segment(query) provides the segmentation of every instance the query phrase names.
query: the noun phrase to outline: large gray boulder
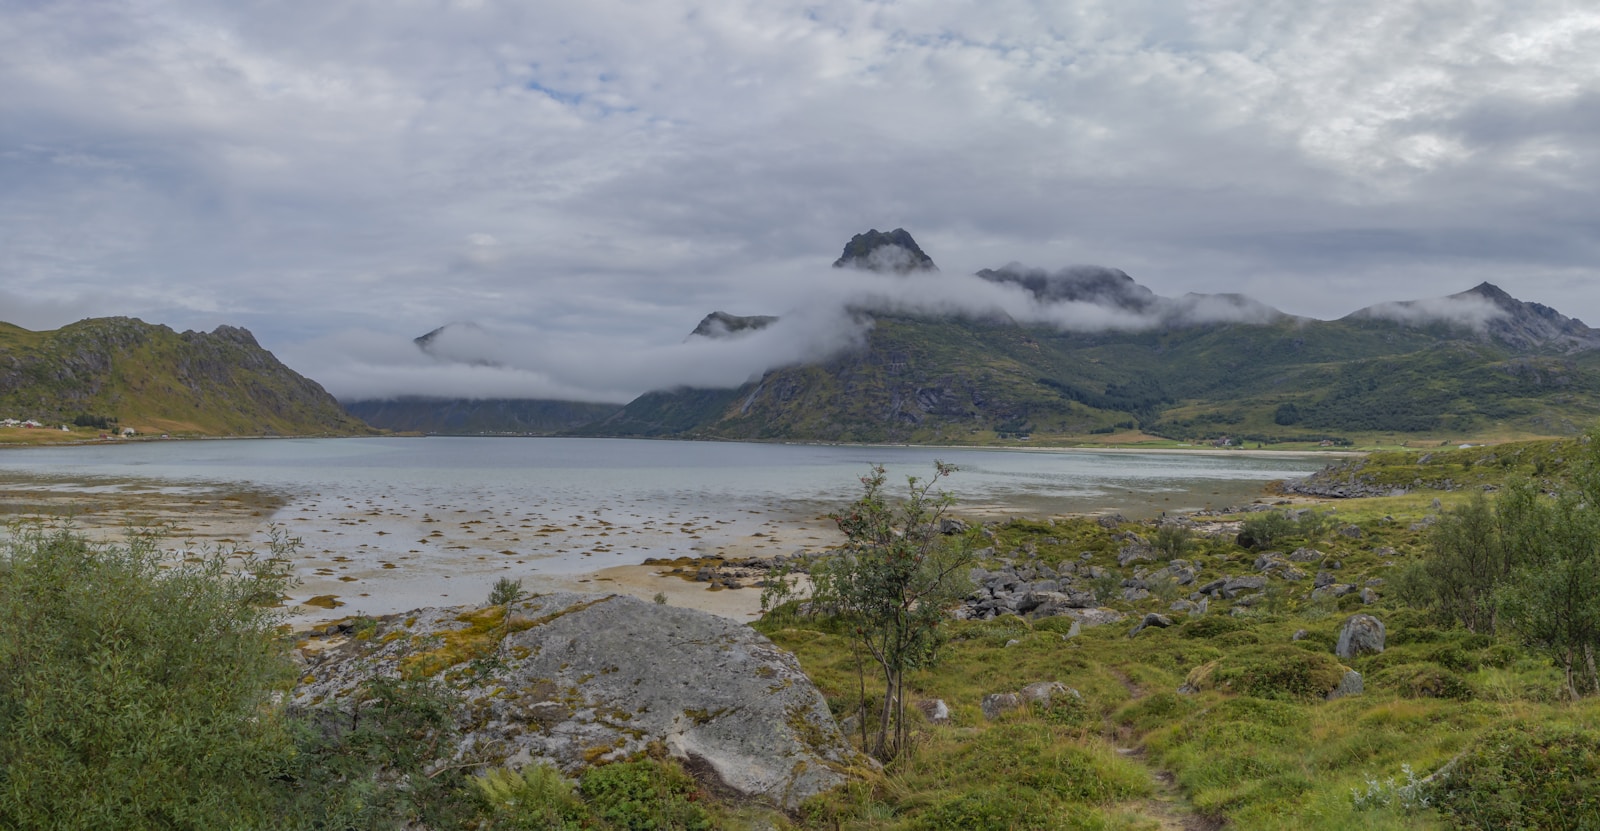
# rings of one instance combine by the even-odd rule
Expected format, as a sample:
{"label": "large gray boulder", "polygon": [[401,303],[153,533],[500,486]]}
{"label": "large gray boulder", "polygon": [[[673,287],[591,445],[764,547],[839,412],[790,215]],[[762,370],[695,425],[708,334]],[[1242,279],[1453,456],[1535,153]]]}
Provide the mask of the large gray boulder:
{"label": "large gray boulder", "polygon": [[791,810],[806,798],[844,783],[853,767],[870,764],[844,740],[822,697],[791,656],[745,625],[705,613],[618,596],[554,593],[521,601],[506,623],[496,607],[429,608],[379,619],[376,629],[322,653],[293,692],[293,706],[351,711],[362,682],[372,677],[423,676],[441,680],[461,695],[456,719],[463,738],[440,762],[483,761],[517,768],[534,761],[552,763],[571,775],[594,763],[625,758],[658,742],[709,785]]}
{"label": "large gray boulder", "polygon": [[1335,650],[1338,657],[1344,661],[1366,653],[1382,653],[1385,648],[1386,633],[1384,625],[1377,617],[1365,614],[1356,614],[1347,619],[1341,629]]}

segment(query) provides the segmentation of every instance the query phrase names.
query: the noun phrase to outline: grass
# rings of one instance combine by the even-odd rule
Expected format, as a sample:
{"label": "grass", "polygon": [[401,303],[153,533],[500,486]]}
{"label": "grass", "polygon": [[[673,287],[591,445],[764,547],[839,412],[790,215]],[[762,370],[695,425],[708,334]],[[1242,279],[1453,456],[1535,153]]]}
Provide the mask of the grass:
{"label": "grass", "polygon": [[[1319,505],[1332,515],[1327,527],[1277,541],[1276,551],[1316,548],[1325,558],[1304,565],[1307,580],[1269,582],[1269,600],[1248,607],[1213,597],[1209,615],[1127,637],[1136,616],[1165,606],[1157,600],[1107,603],[1129,616],[1125,623],[1082,630],[1070,639],[1065,618],[1030,620],[1015,616],[951,623],[939,661],[907,677],[911,700],[942,699],[952,714],[951,724],[919,724],[912,751],[875,779],[819,799],[797,823],[802,828],[875,829],[974,828],[1164,828],[1190,815],[1241,829],[1429,829],[1455,827],[1573,828],[1571,808],[1600,786],[1599,700],[1561,701],[1559,670],[1513,640],[1472,634],[1400,604],[1384,580],[1424,550],[1428,536],[1420,521],[1465,499],[1468,492],[1415,490],[1405,495]],[[997,557],[1020,563],[1090,564],[1124,577],[1164,562],[1115,563],[1129,532],[1155,539],[1153,527],[1131,523],[1112,530],[1086,519],[1012,520],[990,528]],[[825,695],[835,715],[853,728],[863,704],[849,641],[833,621],[795,617],[791,612],[755,624],[797,657]],[[1438,453],[1438,461],[1400,454],[1370,458],[1363,470],[1397,478],[1440,465],[1473,471],[1475,484],[1498,484],[1539,467],[1550,477],[1562,474],[1562,446],[1529,444]],[[1013,692],[1035,681],[1058,681],[1080,692],[1082,704],[1059,710],[1020,710],[988,722],[978,706],[988,693]],[[1225,575],[1252,574],[1257,553],[1239,548],[1228,534],[1208,535],[1202,522],[1183,557],[1200,568],[1197,584]],[[1357,611],[1375,614],[1388,626],[1388,649],[1341,663],[1332,653],[1342,621]],[[1366,606],[1355,596],[1313,601],[1310,576],[1327,569],[1340,582],[1378,588],[1379,602]],[[1334,701],[1323,699],[1349,668],[1364,676],[1364,693]],[[1409,785],[1459,759],[1471,774],[1422,788]],[[1497,777],[1521,782],[1514,794],[1493,785]]]}

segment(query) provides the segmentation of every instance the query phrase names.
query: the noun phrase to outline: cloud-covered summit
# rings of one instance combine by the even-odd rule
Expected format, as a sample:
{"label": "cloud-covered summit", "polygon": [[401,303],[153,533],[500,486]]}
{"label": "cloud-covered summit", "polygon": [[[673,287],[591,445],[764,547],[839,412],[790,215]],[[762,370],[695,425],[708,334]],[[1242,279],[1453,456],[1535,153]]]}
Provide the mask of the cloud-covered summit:
{"label": "cloud-covered summit", "polygon": [[1417,327],[1436,325],[1466,329],[1519,350],[1546,349],[1574,351],[1600,348],[1600,332],[1544,304],[1519,300],[1492,283],[1484,282],[1468,290],[1443,297],[1419,300],[1381,303],[1353,312],[1346,320],[1386,320]]}
{"label": "cloud-covered summit", "polygon": [[917,271],[939,271],[931,257],[925,253],[910,234],[902,228],[897,228],[887,234],[874,229],[854,236],[845,246],[842,254],[833,264],[833,268],[855,268],[878,272],[905,274]]}

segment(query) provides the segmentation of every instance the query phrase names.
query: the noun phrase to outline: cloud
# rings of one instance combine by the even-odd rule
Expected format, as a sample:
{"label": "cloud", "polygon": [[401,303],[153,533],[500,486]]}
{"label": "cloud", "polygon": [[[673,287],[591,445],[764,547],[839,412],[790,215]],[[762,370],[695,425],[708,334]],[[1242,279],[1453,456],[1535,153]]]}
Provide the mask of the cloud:
{"label": "cloud", "polygon": [[473,325],[453,325],[440,332],[423,351],[413,341],[370,332],[345,333],[285,352],[285,361],[292,364],[314,362],[319,366],[318,376],[332,393],[344,400],[422,396],[457,398],[536,398],[623,403],[650,389],[677,387],[736,387],[777,366],[814,361],[859,344],[867,323],[838,308],[799,310],[765,328],[718,339],[694,337],[677,343],[641,344],[602,335],[561,335],[530,328],[504,329]]}
{"label": "cloud", "polygon": [[1414,326],[1440,323],[1484,332],[1490,322],[1507,316],[1507,311],[1485,297],[1470,292],[1445,297],[1411,301],[1379,303],[1349,315],[1353,319],[1383,319]]}
{"label": "cloud", "polygon": [[[428,334],[423,348],[411,341],[363,332],[320,341],[285,355],[290,362],[317,362],[317,376],[341,399],[388,398],[410,395],[481,398],[546,398],[623,403],[646,391],[679,387],[729,388],[741,385],[774,368],[821,361],[863,344],[874,313],[1006,320],[1076,332],[1131,331],[1222,322],[1264,322],[1284,315],[1255,301],[1232,295],[1189,295],[1175,299],[1156,296],[1115,271],[1128,286],[1124,295],[1090,295],[1080,301],[1070,287],[1112,271],[1079,265],[1051,274],[1014,265],[1011,272],[1044,280],[1033,288],[1014,282],[938,272],[881,273],[860,269],[814,268],[797,273],[788,284],[805,287],[785,299],[796,304],[769,326],[710,338],[680,336],[672,342],[652,343],[627,339],[614,326],[610,334],[552,332],[528,327],[497,327],[468,322],[451,324]],[[1124,306],[1126,296],[1139,297],[1141,303]]]}
{"label": "cloud", "polygon": [[[1183,297],[1240,293],[1297,315],[1335,318],[1404,286],[1418,294],[1443,294],[1485,279],[1588,320],[1600,317],[1600,244],[1593,232],[1600,174],[1600,14],[1571,0],[1499,0],[1450,5],[1418,0],[1199,0],[1184,4],[1010,1],[898,3],[668,0],[433,3],[173,0],[156,4],[7,2],[0,27],[0,280],[21,304],[96,297],[83,312],[132,314],[183,329],[239,322],[329,387],[367,383],[321,348],[358,329],[395,345],[453,319],[628,355],[679,340],[705,312],[743,301],[751,314],[806,309],[814,271],[867,227],[907,227],[950,275],[1008,262],[1112,264],[1201,318],[1254,315],[1246,303]],[[1140,326],[1095,306],[1040,305],[956,281],[926,301],[1078,326]],[[491,383],[580,390],[579,378],[503,376]],[[924,303],[882,287],[892,303]]]}

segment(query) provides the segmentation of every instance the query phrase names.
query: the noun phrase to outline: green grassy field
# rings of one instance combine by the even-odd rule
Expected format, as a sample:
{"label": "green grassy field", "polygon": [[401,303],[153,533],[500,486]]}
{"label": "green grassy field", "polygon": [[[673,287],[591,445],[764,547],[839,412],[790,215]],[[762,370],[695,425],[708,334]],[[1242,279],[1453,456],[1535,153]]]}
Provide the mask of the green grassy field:
{"label": "green grassy field", "polygon": [[[878,829],[1270,829],[1591,828],[1600,812],[1600,700],[1564,701],[1560,669],[1510,636],[1474,634],[1401,602],[1392,586],[1395,574],[1427,550],[1430,519],[1514,475],[1558,475],[1571,444],[1532,443],[1431,454],[1386,453],[1363,460],[1361,469],[1379,481],[1408,482],[1444,472],[1464,488],[1322,504],[1323,527],[1274,541],[1274,551],[1314,548],[1326,556],[1299,581],[1272,579],[1250,604],[1213,598],[1204,617],[1168,612],[1168,605],[1194,588],[1163,587],[1146,601],[1105,603],[1128,616],[1123,622],[1071,632],[1066,618],[1027,619],[1014,615],[952,623],[938,663],[915,671],[908,686],[914,701],[942,699],[953,714],[948,725],[919,718],[914,748],[875,779],[818,801],[794,823],[801,828]],[[1110,573],[1109,588],[1165,561],[1117,566],[1116,551],[1134,535],[1154,539],[1149,525],[1107,529],[1090,520],[1013,521],[994,528],[992,568],[1001,562],[1094,565]],[[833,621],[776,613],[756,626],[797,655],[847,726],[863,699],[850,639]],[[1194,586],[1225,575],[1254,575],[1257,553],[1235,544],[1230,517],[1219,517],[1190,536],[1182,557],[1200,570]],[[984,696],[1042,681],[1060,681],[1082,697],[986,719],[978,707]],[[1341,624],[1356,612],[1374,614],[1388,626],[1387,650],[1341,662],[1333,653]],[[1378,596],[1311,599],[1312,575],[1319,567]],[[1331,702],[1323,698],[1348,668],[1362,674],[1364,692]],[[1140,615],[1167,611],[1177,625],[1128,634]],[[1455,773],[1431,785],[1413,786],[1452,762]],[[1492,785],[1495,777],[1521,780],[1514,791]]]}

